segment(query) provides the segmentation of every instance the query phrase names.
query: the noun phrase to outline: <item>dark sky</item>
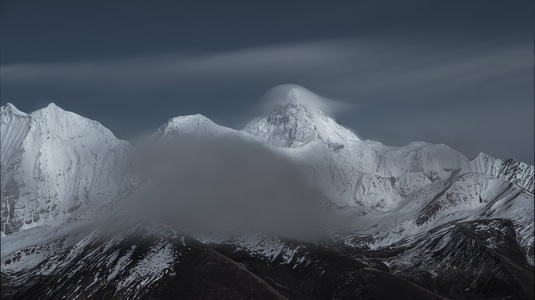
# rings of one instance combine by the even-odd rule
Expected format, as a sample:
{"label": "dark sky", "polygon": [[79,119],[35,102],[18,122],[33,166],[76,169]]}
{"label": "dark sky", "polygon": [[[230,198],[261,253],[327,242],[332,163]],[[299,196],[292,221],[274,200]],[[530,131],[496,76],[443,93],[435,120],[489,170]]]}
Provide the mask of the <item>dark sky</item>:
{"label": "dark sky", "polygon": [[321,95],[350,104],[349,108],[335,116],[338,122],[352,129],[363,139],[372,139],[391,145],[403,145],[412,141],[443,143],[462,152],[470,158],[482,151],[499,158],[513,158],[533,164],[534,106],[533,31],[535,7],[534,1],[521,0],[441,1],[356,1],[75,1],[1,1],[1,102],[13,102],[21,110],[29,112],[53,102],[66,109],[101,122],[121,138],[130,139],[141,133],[152,131],[172,117],[200,112],[221,125],[240,128],[257,113],[259,97],[272,86],[288,83],[300,84]]}

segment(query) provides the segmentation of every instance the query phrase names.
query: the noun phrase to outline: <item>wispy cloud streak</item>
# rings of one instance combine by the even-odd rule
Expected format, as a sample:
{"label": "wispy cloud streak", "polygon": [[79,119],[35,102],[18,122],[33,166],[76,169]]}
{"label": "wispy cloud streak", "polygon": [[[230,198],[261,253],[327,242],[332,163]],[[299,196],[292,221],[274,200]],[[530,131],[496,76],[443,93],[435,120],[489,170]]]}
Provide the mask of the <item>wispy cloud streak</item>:
{"label": "wispy cloud streak", "polygon": [[[113,101],[115,106],[126,114],[146,111],[136,106],[143,105],[148,97],[163,108],[159,111],[153,107],[152,115],[143,120],[151,125],[136,123],[142,129],[156,126],[170,117],[183,113],[183,104],[169,103],[174,99],[187,100],[193,111],[210,115],[222,123],[234,117],[231,113],[243,115],[234,122],[243,125],[252,114],[242,107],[258,107],[254,100],[272,86],[289,83],[302,85],[323,96],[359,107],[358,116],[353,109],[350,114],[336,116],[345,125],[351,127],[364,138],[378,139],[387,144],[401,144],[419,139],[453,145],[469,156],[484,150],[501,157],[512,157],[533,163],[533,142],[530,132],[521,128],[533,127],[533,41],[499,39],[467,45],[443,42],[375,36],[374,38],[340,39],[282,44],[212,53],[174,53],[93,61],[8,64],[0,67],[3,101],[10,101],[16,95],[28,95],[28,90],[35,94],[59,95],[84,100],[84,95],[90,95],[97,107]],[[499,140],[520,141],[506,150]],[[120,124],[124,131],[133,130],[131,124]],[[395,129],[385,125],[392,122],[401,122]],[[116,116],[109,116],[110,123],[119,122]],[[494,138],[487,135],[489,130],[498,132]],[[489,123],[485,116],[492,116],[495,120]],[[464,111],[472,112],[473,117],[465,116]],[[127,116],[122,122],[130,122]],[[168,114],[176,109],[174,115]]]}

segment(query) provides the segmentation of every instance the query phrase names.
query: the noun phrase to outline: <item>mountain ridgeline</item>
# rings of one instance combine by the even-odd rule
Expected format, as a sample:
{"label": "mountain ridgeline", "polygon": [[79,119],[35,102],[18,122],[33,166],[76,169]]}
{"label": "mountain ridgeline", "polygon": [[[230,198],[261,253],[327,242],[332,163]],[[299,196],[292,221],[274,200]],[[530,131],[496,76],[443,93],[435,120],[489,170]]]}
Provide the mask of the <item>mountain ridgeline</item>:
{"label": "mountain ridgeline", "polygon": [[9,104],[1,107],[1,267],[3,299],[175,299],[394,299],[532,299],[534,286],[534,167],[511,159],[503,160],[481,153],[471,160],[445,145],[414,142],[399,148],[361,139],[325,113],[321,97],[298,85],[283,85],[268,92],[269,112],[237,130],[218,125],[202,115],[181,116],[170,120],[136,145],[120,140],[99,123],[52,105],[28,114]]}

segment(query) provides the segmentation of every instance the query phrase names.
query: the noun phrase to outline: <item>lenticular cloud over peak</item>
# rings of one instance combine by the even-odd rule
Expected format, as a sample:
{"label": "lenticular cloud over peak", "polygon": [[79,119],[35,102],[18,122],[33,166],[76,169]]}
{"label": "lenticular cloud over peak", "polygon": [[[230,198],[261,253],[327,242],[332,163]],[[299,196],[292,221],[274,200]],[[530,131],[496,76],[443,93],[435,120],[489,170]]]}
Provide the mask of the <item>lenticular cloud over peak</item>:
{"label": "lenticular cloud over peak", "polygon": [[268,112],[272,111],[275,107],[288,104],[295,104],[300,105],[312,110],[319,110],[329,115],[332,115],[339,111],[347,105],[339,101],[327,98],[317,94],[300,85],[294,84],[284,84],[273,87],[261,96],[261,111]]}

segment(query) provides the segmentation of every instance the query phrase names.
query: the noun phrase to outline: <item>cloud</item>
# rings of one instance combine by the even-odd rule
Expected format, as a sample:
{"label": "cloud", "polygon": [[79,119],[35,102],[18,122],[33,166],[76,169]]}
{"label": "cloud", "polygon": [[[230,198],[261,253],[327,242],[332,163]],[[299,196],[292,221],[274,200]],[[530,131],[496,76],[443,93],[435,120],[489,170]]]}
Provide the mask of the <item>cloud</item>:
{"label": "cloud", "polygon": [[[237,128],[248,123],[254,114],[263,113],[270,107],[257,98],[266,90],[280,84],[293,83],[301,85],[328,99],[322,107],[333,113],[342,124],[353,129],[365,138],[377,139],[386,144],[405,144],[416,139],[426,138],[436,142],[458,144],[460,151],[469,155],[476,149],[492,153],[506,153],[499,140],[511,139],[507,132],[514,132],[518,142],[511,142],[510,149],[526,148],[524,140],[532,141],[527,130],[519,131],[515,124],[533,124],[533,114],[527,115],[523,107],[528,107],[533,100],[533,42],[512,37],[467,43],[448,38],[413,38],[376,35],[372,38],[365,37],[290,43],[212,53],[182,53],[79,62],[28,63],[2,65],[0,70],[3,98],[17,103],[15,96],[46,97],[60,103],[55,97],[61,96],[71,103],[92,101],[86,108],[104,106],[115,111],[99,121],[113,125],[111,129],[120,136],[134,136],[138,130],[156,127],[168,118],[187,113],[203,113],[227,125]],[[485,136],[484,126],[471,126],[470,118],[456,118],[456,112],[445,118],[442,111],[459,112],[467,110],[473,113],[474,120],[480,115],[478,108],[491,105],[498,112],[513,108],[519,110],[507,114],[518,116],[509,123],[499,122],[508,130],[500,130],[496,140],[476,140],[472,136]],[[511,150],[506,154],[499,154],[503,157],[511,157],[533,163],[533,156]],[[407,130],[399,131],[402,126],[389,127],[391,119],[409,125]],[[453,134],[469,142],[459,143],[448,137]],[[71,110],[93,116],[72,106]],[[438,131],[450,130],[452,134],[443,134]],[[528,146],[527,152],[533,152],[533,146]],[[148,98],[152,105],[147,108]],[[101,109],[95,116],[103,114]],[[460,127],[465,130],[453,130]]]}
{"label": "cloud", "polygon": [[329,80],[325,80],[324,89],[330,93],[343,90],[345,95],[353,95],[363,101],[394,101],[393,94],[403,98],[404,102],[424,96],[429,97],[427,101],[441,98],[435,96],[457,89],[464,91],[479,88],[483,84],[501,84],[500,89],[508,88],[512,85],[525,82],[531,79],[529,75],[533,69],[533,42],[499,40],[492,44],[483,43],[462,47],[455,45],[447,46],[419,41],[384,40],[374,43],[354,44],[356,55],[351,58],[351,64],[331,72]]}
{"label": "cloud", "polygon": [[9,64],[2,66],[0,73],[3,87],[9,89],[24,86],[45,86],[52,88],[87,90],[105,92],[115,92],[126,95],[163,90],[177,92],[188,88],[224,90],[230,86],[234,88],[241,85],[253,85],[263,82],[298,83],[330,97],[363,102],[372,100],[389,101],[393,94],[406,95],[404,100],[415,99],[414,95],[431,97],[455,89],[471,88],[480,84],[493,82],[506,88],[520,80],[526,80],[526,76],[533,68],[533,43],[503,40],[491,45],[482,43],[463,48],[434,44],[416,40],[382,39],[361,38],[357,39],[342,39],[275,45],[215,53],[197,54],[180,53],[95,61]]}
{"label": "cloud", "polygon": [[300,104],[313,109],[320,110],[330,115],[333,115],[345,109],[355,109],[355,105],[350,105],[350,104],[328,98],[317,94],[309,90],[302,86],[294,84],[284,84],[272,88],[262,95],[259,100],[258,111],[265,115],[272,111],[277,106],[293,103],[294,104]]}
{"label": "cloud", "polygon": [[140,141],[133,169],[149,181],[149,188],[139,195],[139,200],[131,206],[136,213],[160,219],[184,230],[198,233],[225,233],[243,230],[257,229],[264,232],[272,232],[278,235],[296,237],[315,236],[328,227],[325,219],[323,219],[319,207],[324,199],[320,192],[311,187],[303,174],[295,163],[257,140],[231,134],[219,137],[208,137],[183,134],[169,138],[150,138]]}
{"label": "cloud", "polygon": [[204,54],[171,54],[125,58],[117,60],[101,60],[82,62],[31,63],[3,65],[1,71],[2,83],[5,87],[31,85],[51,85],[72,88],[88,87],[112,90],[120,90],[124,93],[135,93],[141,90],[151,90],[180,84],[184,81],[195,86],[202,86],[205,81],[212,85],[214,81],[225,81],[229,79],[243,80],[249,76],[254,76],[260,73],[269,74],[276,72],[299,72],[312,66],[338,61],[344,53],[335,44],[319,43],[288,44],[245,49],[218,53]]}

